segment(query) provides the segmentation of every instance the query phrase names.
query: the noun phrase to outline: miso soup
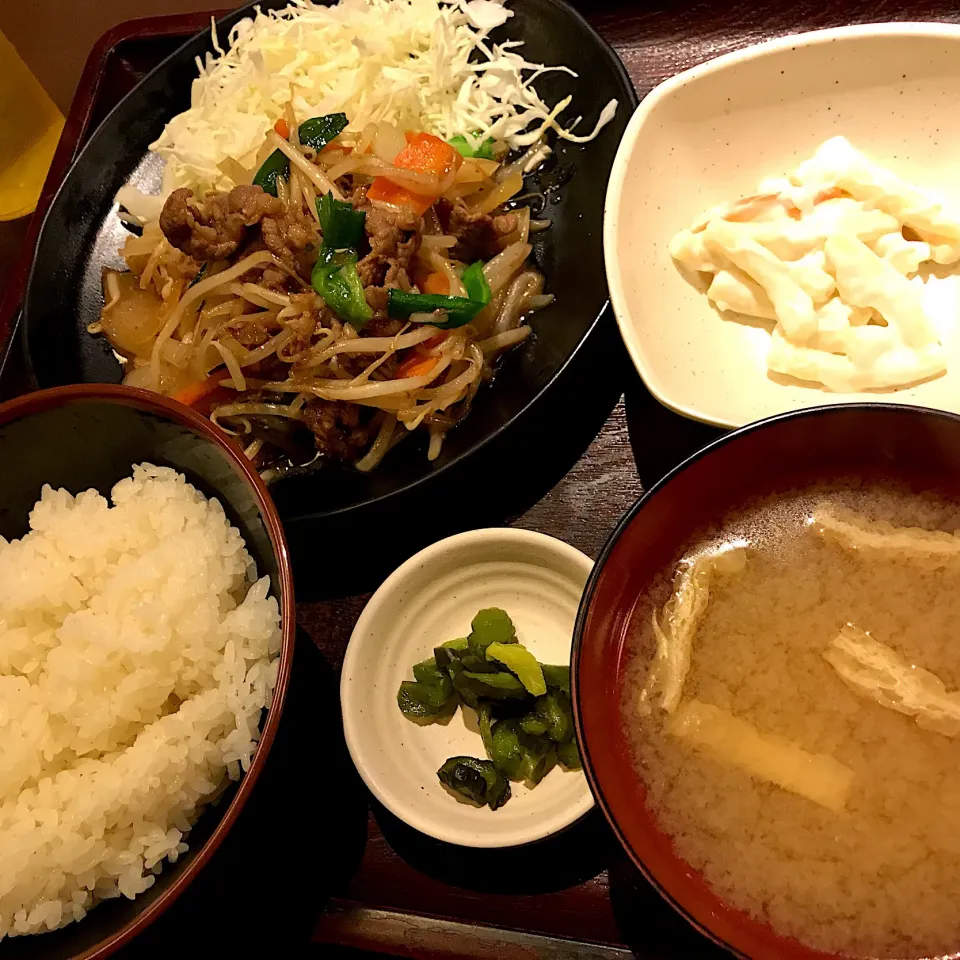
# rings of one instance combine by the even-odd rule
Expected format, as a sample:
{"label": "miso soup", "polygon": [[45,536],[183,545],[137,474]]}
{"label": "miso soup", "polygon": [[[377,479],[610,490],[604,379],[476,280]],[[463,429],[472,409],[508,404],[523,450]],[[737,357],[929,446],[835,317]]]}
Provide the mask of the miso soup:
{"label": "miso soup", "polygon": [[648,792],[647,803],[682,858],[698,871],[721,898],[785,934],[821,950],[885,957],[931,955],[960,950],[960,570],[960,507],[932,496],[853,486],[798,492],[752,505],[694,541],[637,609],[622,715]]}

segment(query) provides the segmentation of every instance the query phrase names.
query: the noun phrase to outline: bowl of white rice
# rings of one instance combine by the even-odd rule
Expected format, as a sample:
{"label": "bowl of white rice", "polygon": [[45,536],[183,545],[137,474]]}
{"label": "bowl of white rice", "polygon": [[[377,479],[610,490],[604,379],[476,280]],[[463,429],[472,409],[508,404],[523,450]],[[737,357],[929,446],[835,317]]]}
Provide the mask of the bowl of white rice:
{"label": "bowl of white rice", "polygon": [[191,409],[146,391],[113,385],[82,385],[37,392],[0,405],[0,756],[0,942],[27,957],[104,957],[136,935],[178,897],[213,854],[251,794],[278,727],[292,659],[295,620],[289,556],[281,525],[264,484],[232,440]]}

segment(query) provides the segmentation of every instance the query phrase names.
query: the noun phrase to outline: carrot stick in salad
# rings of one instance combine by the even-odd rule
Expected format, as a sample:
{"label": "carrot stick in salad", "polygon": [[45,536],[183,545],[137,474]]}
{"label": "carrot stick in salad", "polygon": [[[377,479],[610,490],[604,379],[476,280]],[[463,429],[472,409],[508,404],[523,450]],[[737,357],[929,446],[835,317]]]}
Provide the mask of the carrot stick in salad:
{"label": "carrot stick in salad", "polygon": [[284,139],[289,139],[290,133],[289,126],[285,118],[281,117],[275,122],[273,130]]}

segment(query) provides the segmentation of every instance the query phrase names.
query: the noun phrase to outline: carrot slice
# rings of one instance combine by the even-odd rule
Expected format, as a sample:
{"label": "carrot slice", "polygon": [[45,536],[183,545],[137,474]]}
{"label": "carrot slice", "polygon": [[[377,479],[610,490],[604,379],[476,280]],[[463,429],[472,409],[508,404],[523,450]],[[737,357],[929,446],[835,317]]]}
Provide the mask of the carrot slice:
{"label": "carrot slice", "polygon": [[420,344],[420,348],[426,350],[432,349],[438,346],[444,342],[448,335],[447,331],[440,331]]}
{"label": "carrot slice", "polygon": [[413,133],[407,132],[406,137],[407,144],[394,158],[394,165],[401,168],[427,173],[434,173],[442,180],[462,162],[462,156],[449,144],[437,137],[426,133]]}
{"label": "carrot slice", "polygon": [[[424,173],[434,173],[441,181],[458,167],[463,157],[446,142],[428,133],[408,133],[406,137],[407,145],[396,155],[393,162],[396,167]],[[385,176],[375,178],[367,193],[369,199],[397,206],[410,206],[417,215],[423,215],[439,198],[415,193],[394,183]]]}
{"label": "carrot slice", "polygon": [[284,139],[288,139],[290,134],[289,126],[285,118],[281,117],[275,122],[273,130]]}
{"label": "carrot slice", "polygon": [[781,205],[790,217],[796,219],[800,217],[800,210],[788,199],[782,197],[778,194],[765,194],[746,197],[738,200],[722,218],[728,221],[733,222],[748,222],[753,220],[762,213],[776,205]]}
{"label": "carrot slice", "polygon": [[216,371],[203,380],[185,387],[173,394],[171,398],[188,406],[193,406],[216,389],[221,382],[230,377],[229,370],[224,367]]}
{"label": "carrot slice", "polygon": [[421,216],[435,203],[437,198],[415,193],[394,183],[385,177],[381,176],[376,178],[368,189],[367,195],[368,199],[400,207],[405,206],[412,208],[416,215]]}
{"label": "carrot slice", "polygon": [[418,353],[415,353],[400,364],[395,374],[395,379],[402,379],[410,377],[422,376],[430,372],[437,364],[439,358],[431,357],[425,357]]}
{"label": "carrot slice", "polygon": [[827,187],[819,191],[814,198],[814,205],[830,200],[844,197],[847,194],[838,186]]}
{"label": "carrot slice", "polygon": [[422,293],[429,294],[434,294],[449,295],[450,289],[449,278],[443,273],[438,271],[429,274],[420,286]]}

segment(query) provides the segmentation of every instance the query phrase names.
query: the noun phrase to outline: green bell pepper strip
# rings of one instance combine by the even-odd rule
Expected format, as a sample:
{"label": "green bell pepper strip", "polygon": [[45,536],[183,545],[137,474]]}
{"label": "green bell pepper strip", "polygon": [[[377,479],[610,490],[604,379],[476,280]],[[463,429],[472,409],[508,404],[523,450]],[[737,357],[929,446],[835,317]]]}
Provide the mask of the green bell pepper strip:
{"label": "green bell pepper strip", "polygon": [[[309,119],[300,124],[298,131],[299,143],[316,151],[321,150],[345,129],[348,123],[346,115],[342,112]],[[253,177],[253,185],[258,186],[271,195],[278,196],[276,183],[279,176],[286,180],[289,176],[289,158],[279,148],[270,154]]]}
{"label": "green bell pepper strip", "polygon": [[485,139],[475,147],[472,147],[464,135],[456,135],[447,142],[463,156],[467,158],[475,158],[493,160],[494,156],[492,150],[494,140],[491,136]]}
{"label": "green bell pepper strip", "polygon": [[289,161],[285,154],[278,149],[271,153],[257,171],[252,181],[254,186],[259,186],[267,193],[275,197],[278,195],[277,184],[278,178],[288,179],[289,173]]}
{"label": "green bell pepper strip", "polygon": [[187,288],[188,290],[200,282],[205,276],[210,265],[210,261],[204,261],[201,265],[196,275],[189,283]]}
{"label": "green bell pepper strip", "polygon": [[349,322],[358,330],[372,317],[373,312],[366,300],[361,282],[356,268],[357,256],[354,251],[346,250],[337,251],[324,246],[312,271],[311,282],[314,289],[341,320]]}
{"label": "green bell pepper strip", "polygon": [[484,265],[482,261],[476,261],[463,270],[461,279],[469,299],[487,306],[492,298],[492,292],[483,270]]}
{"label": "green bell pepper strip", "polygon": [[355,210],[349,203],[335,200],[331,193],[326,193],[315,201],[322,233],[323,245],[334,250],[348,249],[358,249],[363,238],[366,214],[363,210]]}
{"label": "green bell pepper strip", "polygon": [[301,145],[309,147],[316,151],[321,150],[336,138],[348,126],[348,120],[346,114],[341,112],[308,119],[298,126],[298,137]]}
{"label": "green bell pepper strip", "polygon": [[[407,319],[413,314],[427,313],[436,315],[430,319],[429,324],[440,329],[450,329],[467,325],[485,305],[466,298],[436,294],[418,294],[391,288],[388,293],[387,311],[389,316],[396,319]],[[446,315],[440,317],[441,312]]]}
{"label": "green bell pepper strip", "polygon": [[464,270],[461,279],[469,297],[460,297],[437,294],[419,294],[393,289],[389,290],[387,310],[389,317],[405,320],[415,313],[443,313],[446,317],[438,315],[430,320],[430,324],[440,329],[452,329],[467,324],[491,301],[492,294],[483,272],[483,263],[479,260]]}

